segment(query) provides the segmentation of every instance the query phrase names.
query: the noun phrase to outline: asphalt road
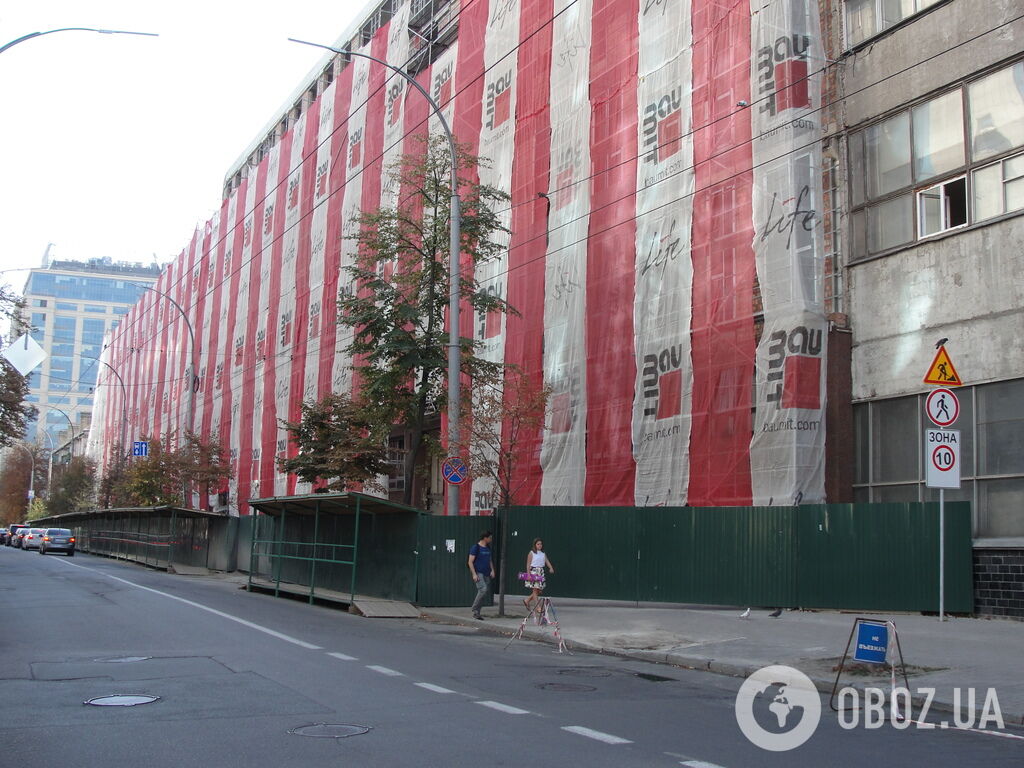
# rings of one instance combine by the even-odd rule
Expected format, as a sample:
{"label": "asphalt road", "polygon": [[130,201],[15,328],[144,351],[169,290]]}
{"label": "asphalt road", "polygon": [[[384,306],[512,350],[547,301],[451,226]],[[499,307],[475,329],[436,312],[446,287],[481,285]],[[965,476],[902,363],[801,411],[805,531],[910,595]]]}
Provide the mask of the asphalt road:
{"label": "asphalt road", "polygon": [[[163,766],[246,767],[306,765],[386,766],[688,766],[692,768],[766,766],[1024,766],[1024,734],[1010,731],[1001,736],[949,730],[841,729],[823,701],[822,721],[808,742],[794,751],[772,753],[754,746],[739,732],[733,708],[741,680],[588,653],[558,654],[551,645],[505,639],[466,628],[415,620],[365,619],[337,610],[246,591],[230,580],[179,576],[79,553],[76,557],[46,556],[0,547],[0,766]],[[143,694],[161,697],[152,703],[130,707],[84,706],[85,699],[114,694]],[[344,738],[300,736],[290,731],[316,725],[365,727],[370,730]],[[341,728],[318,728],[312,732],[336,734]]]}

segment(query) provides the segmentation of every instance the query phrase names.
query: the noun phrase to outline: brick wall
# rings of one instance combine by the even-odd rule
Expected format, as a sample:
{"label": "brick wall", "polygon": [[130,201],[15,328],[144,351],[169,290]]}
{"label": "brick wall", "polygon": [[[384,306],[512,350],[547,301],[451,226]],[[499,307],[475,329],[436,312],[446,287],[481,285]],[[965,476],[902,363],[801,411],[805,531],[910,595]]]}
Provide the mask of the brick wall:
{"label": "brick wall", "polygon": [[974,549],[974,584],[975,610],[978,615],[1024,617],[1024,549]]}

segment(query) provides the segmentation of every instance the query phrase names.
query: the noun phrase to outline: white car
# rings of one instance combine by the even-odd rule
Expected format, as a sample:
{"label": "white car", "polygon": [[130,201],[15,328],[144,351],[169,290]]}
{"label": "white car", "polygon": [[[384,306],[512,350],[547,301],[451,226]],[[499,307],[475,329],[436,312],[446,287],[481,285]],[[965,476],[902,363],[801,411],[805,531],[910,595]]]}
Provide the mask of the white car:
{"label": "white car", "polygon": [[22,549],[27,550],[34,549],[38,550],[42,541],[43,536],[45,533],[45,529],[41,528],[29,528],[22,539]]}

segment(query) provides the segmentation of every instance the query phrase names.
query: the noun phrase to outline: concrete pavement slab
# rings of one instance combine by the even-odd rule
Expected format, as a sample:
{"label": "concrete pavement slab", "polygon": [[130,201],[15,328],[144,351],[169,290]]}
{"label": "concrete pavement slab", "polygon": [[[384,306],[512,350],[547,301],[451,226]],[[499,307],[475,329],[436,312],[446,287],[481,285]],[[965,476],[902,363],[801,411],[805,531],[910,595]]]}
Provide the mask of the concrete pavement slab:
{"label": "concrete pavement slab", "polygon": [[[775,619],[767,609],[754,609],[744,618],[744,608],[563,599],[553,599],[561,634],[573,648],[745,677],[764,666],[775,664],[789,665],[807,674],[823,692],[830,692],[856,617],[893,621],[897,629],[912,692],[934,688],[933,710],[953,712],[957,697],[966,702],[968,689],[974,689],[979,710],[989,688],[995,689],[1005,723],[1024,726],[1024,675],[1020,674],[1024,637],[1024,622],[953,617],[940,622],[937,617],[917,614],[863,614],[827,611],[784,611]],[[484,610],[485,621],[474,620],[466,607],[424,609],[429,619],[472,626],[511,637],[527,614],[520,597],[508,596],[505,617],[497,617],[497,608]],[[890,667],[847,662],[839,686],[889,686]],[[523,636],[554,643],[552,629],[528,623]]]}

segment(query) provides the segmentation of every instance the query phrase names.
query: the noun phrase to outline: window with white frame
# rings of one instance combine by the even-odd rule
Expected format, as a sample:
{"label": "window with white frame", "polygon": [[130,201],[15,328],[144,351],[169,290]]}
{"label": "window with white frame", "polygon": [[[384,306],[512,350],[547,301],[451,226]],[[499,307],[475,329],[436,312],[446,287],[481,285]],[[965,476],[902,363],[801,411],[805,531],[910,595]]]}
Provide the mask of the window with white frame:
{"label": "window with white frame", "polygon": [[1024,210],[1024,62],[1018,62],[851,133],[848,142],[850,178],[852,260],[882,253],[938,234]]}
{"label": "window with white frame", "polygon": [[846,0],[846,37],[848,47],[852,47],[869,38],[880,33],[928,7],[936,4],[940,0]]}

